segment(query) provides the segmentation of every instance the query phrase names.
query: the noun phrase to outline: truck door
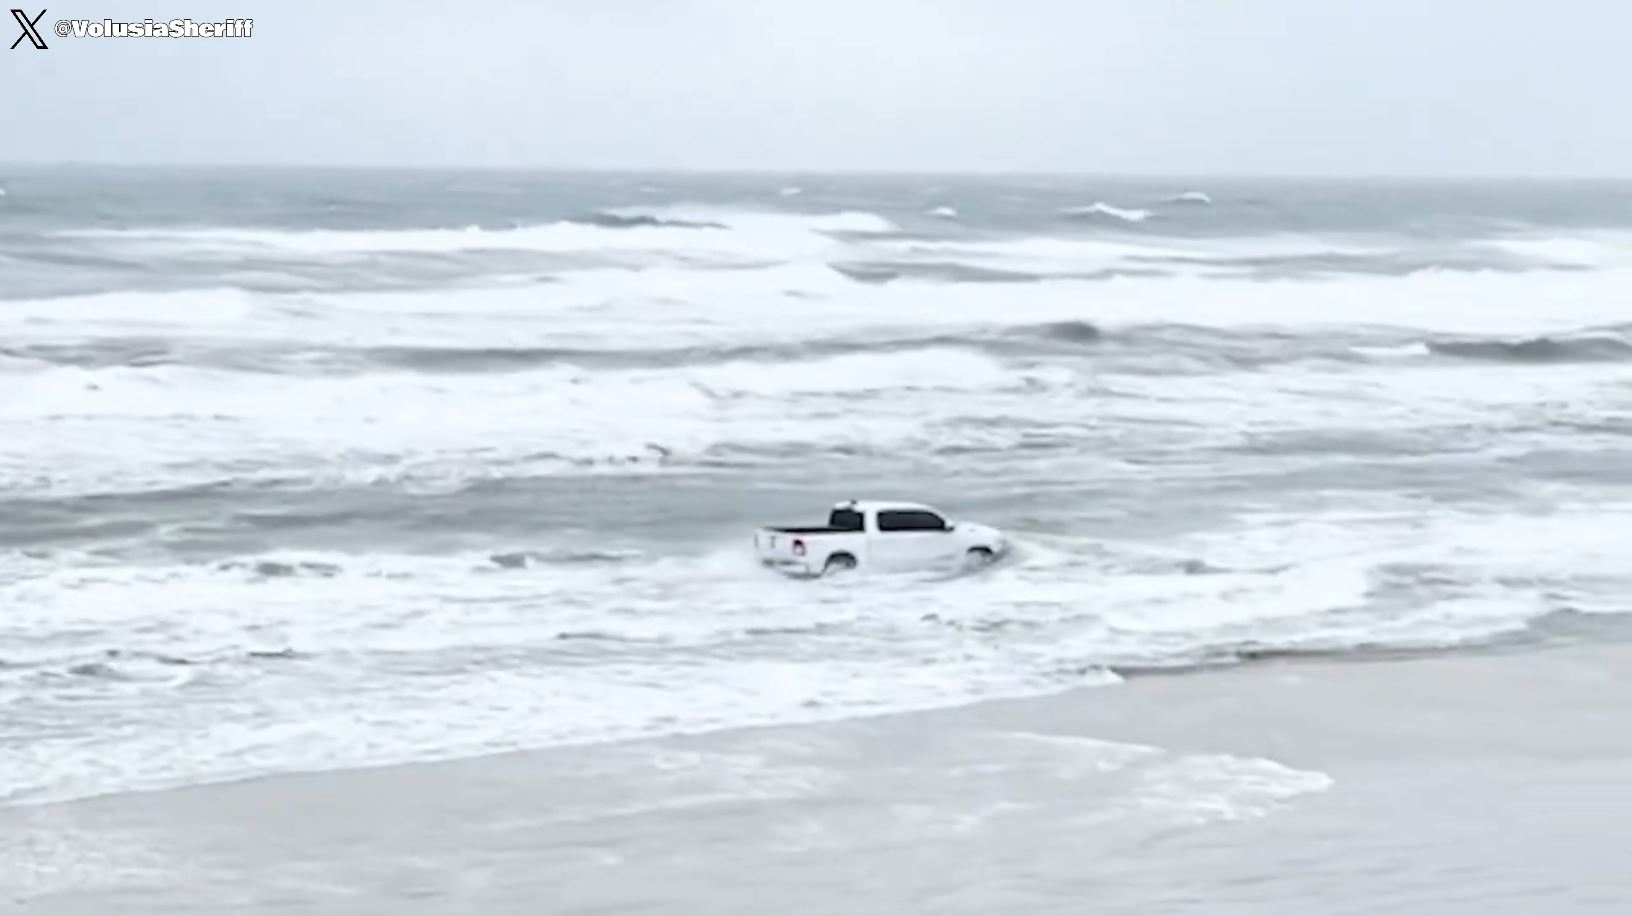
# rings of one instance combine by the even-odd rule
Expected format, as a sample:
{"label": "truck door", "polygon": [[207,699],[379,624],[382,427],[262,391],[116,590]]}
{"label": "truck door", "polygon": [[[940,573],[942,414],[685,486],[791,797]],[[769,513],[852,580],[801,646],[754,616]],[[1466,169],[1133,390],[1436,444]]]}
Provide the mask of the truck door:
{"label": "truck door", "polygon": [[879,566],[897,569],[919,568],[937,564],[952,557],[955,545],[943,519],[935,513],[921,510],[882,510],[877,513],[878,532],[872,539],[872,555]]}

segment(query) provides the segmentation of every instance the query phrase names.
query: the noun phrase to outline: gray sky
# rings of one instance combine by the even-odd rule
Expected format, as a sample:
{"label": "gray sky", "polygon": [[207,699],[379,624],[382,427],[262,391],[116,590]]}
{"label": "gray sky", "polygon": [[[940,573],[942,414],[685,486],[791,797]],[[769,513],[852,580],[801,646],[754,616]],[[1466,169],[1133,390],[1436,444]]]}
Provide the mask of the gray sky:
{"label": "gray sky", "polygon": [[[174,0],[77,0],[48,8],[39,25],[51,48],[0,50],[0,76],[7,88],[0,160],[796,169],[1491,175],[1632,175],[1632,4],[1621,0],[719,0],[569,0],[514,2]],[[56,38],[50,26],[60,17],[166,18],[254,17],[253,38],[184,40]],[[20,31],[6,14],[0,22],[7,43]]]}

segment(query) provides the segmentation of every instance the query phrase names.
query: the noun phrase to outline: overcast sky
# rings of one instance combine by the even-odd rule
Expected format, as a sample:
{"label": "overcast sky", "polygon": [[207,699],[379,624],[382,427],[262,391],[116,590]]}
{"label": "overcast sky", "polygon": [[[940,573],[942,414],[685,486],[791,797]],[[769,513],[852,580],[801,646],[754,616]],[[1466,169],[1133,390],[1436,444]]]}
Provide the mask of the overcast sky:
{"label": "overcast sky", "polygon": [[[74,3],[48,7],[40,26],[50,49],[0,50],[0,77],[6,88],[0,160],[695,168],[1486,175],[1632,175],[1632,3],[1625,0],[743,0],[550,0],[502,2],[230,0]],[[253,16],[251,39],[125,40],[54,37],[51,25],[63,17]],[[20,31],[6,14],[0,21],[7,43]]]}

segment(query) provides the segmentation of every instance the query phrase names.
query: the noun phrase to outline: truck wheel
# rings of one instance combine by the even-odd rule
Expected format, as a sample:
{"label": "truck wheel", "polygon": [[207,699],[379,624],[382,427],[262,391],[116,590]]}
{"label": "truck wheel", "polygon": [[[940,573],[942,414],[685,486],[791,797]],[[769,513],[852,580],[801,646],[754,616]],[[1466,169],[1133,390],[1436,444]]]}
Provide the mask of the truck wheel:
{"label": "truck wheel", "polygon": [[857,562],[853,556],[847,553],[837,553],[828,557],[824,565],[823,572],[824,574],[837,570],[847,570],[856,568]]}
{"label": "truck wheel", "polygon": [[968,550],[966,556],[971,565],[982,566],[990,564],[994,558],[994,554],[989,548],[983,547],[973,547]]}

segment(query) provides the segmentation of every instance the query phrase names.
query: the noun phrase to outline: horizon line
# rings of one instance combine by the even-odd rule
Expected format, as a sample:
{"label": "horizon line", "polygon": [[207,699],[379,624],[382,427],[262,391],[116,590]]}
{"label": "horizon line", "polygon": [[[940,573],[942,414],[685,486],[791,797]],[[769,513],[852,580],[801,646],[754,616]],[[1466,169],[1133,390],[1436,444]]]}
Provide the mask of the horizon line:
{"label": "horizon line", "polygon": [[147,161],[140,162],[86,159],[0,159],[0,169],[91,168],[142,170],[209,170],[435,172],[709,176],[803,176],[925,178],[1077,178],[1123,180],[1155,180],[1178,179],[1453,182],[1632,182],[1632,174],[1528,173],[1481,173],[1379,172],[1195,170],[1147,171],[1033,168],[991,169],[840,167],[791,166],[773,167],[593,165],[445,164],[389,162]]}

